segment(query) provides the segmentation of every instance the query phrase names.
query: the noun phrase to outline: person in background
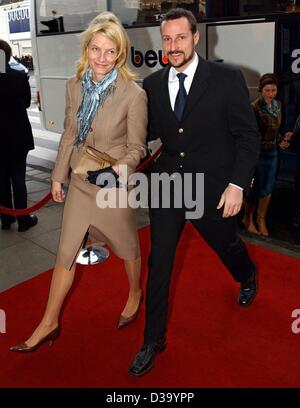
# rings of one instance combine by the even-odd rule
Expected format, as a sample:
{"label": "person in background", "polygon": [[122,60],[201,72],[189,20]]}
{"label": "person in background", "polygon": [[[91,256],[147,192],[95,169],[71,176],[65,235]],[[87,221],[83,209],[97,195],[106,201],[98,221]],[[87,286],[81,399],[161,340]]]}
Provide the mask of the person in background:
{"label": "person in background", "polygon": [[[6,72],[0,75],[0,137],[1,141],[0,158],[0,205],[7,208],[16,209],[23,209],[27,208],[26,167],[26,163],[28,152],[34,149],[34,143],[32,131],[26,109],[30,106],[31,100],[31,91],[27,76],[24,72],[14,70],[10,68],[9,63],[12,53],[10,45],[5,40],[0,40],[0,49],[4,51],[6,60]],[[17,217],[18,227],[18,232],[24,232],[37,224],[38,220],[37,215],[23,215]],[[17,219],[13,216],[5,214],[1,214],[1,230],[7,230],[11,228],[11,224]]]}
{"label": "person in background", "polygon": [[[288,134],[282,139],[280,129],[282,122],[282,104],[276,97],[278,90],[278,81],[276,75],[272,73],[266,73],[259,79],[259,88],[260,96],[252,103],[261,137],[261,142],[260,155],[255,173],[252,187],[245,201],[245,211],[243,223],[248,231],[252,233],[259,234],[266,237],[269,233],[266,224],[266,217],[268,208],[271,200],[272,192],[275,186],[278,164],[278,145],[281,149],[285,149],[289,147],[289,138]],[[257,206],[257,229],[254,217],[256,210]]]}
{"label": "person in background", "polygon": [[[28,340],[10,348],[15,352],[33,352],[44,342],[56,340],[60,333],[60,313],[65,299],[73,283],[77,255],[89,234],[108,245],[119,258],[123,259],[129,282],[129,296],[125,307],[119,318],[118,327],[124,327],[135,320],[142,298],[142,291],[140,285],[141,260],[139,242],[132,208],[119,206],[102,208],[97,205],[97,197],[100,187],[104,187],[103,179],[110,175],[110,185],[105,187],[116,189],[121,165],[126,167],[132,173],[147,150],[145,145],[147,125],[147,98],[145,92],[134,81],[135,77],[127,65],[129,42],[125,31],[117,17],[111,13],[105,13],[104,17],[100,15],[81,35],[82,41],[82,53],[77,65],[77,75],[67,81],[66,97],[65,128],[60,143],[56,161],[52,176],[52,195],[55,202],[64,202],[63,184],[67,181],[71,169],[71,177],[64,209],[62,227],[58,251],[49,294],[47,307],[40,323]],[[89,171],[87,176],[73,173],[88,145],[117,159],[115,164],[100,171]]]}

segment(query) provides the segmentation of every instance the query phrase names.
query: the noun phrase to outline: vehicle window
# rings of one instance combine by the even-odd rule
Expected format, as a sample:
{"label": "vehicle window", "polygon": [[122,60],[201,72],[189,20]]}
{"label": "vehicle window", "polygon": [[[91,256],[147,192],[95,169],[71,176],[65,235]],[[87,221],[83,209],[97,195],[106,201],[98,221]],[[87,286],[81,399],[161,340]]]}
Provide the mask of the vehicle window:
{"label": "vehicle window", "polygon": [[140,25],[145,25],[158,23],[162,15],[172,8],[177,6],[184,7],[192,11],[198,18],[200,8],[202,7],[199,0],[179,0],[175,1],[147,0],[109,0],[111,1],[102,0],[36,0],[36,17],[37,35],[45,35],[49,34],[82,31],[86,28],[90,21],[98,14],[108,9],[117,15],[125,27]]}
{"label": "vehicle window", "polygon": [[83,31],[94,17],[98,14],[106,10],[111,11],[117,15],[125,27],[148,25],[152,25],[159,22],[162,16],[171,9],[177,7],[183,7],[193,12],[198,21],[209,19],[215,19],[219,18],[264,15],[275,13],[296,12],[300,12],[300,0],[219,0],[142,0],[57,0],[36,0],[37,35],[43,35],[56,33],[74,32]]}

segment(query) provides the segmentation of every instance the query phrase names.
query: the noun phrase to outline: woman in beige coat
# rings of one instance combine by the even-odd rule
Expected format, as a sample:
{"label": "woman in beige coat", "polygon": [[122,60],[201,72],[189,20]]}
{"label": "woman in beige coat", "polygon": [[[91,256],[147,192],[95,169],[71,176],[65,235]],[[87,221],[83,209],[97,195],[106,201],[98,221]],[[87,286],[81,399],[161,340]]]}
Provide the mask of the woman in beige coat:
{"label": "woman in beige coat", "polygon": [[145,145],[147,121],[147,101],[145,93],[133,80],[134,76],[127,67],[128,39],[125,31],[118,19],[112,13],[104,13],[98,16],[82,35],[82,54],[77,66],[77,76],[67,81],[66,100],[65,129],[61,139],[56,163],[52,175],[52,195],[55,202],[62,202],[64,198],[63,185],[67,180],[71,171],[71,178],[64,210],[61,235],[55,267],[53,273],[47,307],[41,322],[29,339],[25,342],[11,348],[12,351],[25,352],[35,351],[43,342],[55,340],[60,333],[59,316],[64,300],[72,285],[75,272],[76,258],[88,234],[108,244],[117,256],[123,259],[129,282],[129,297],[120,318],[118,327],[122,327],[134,320],[143,295],[140,286],[140,272],[141,264],[139,243],[135,225],[133,209],[129,208],[98,208],[95,197],[99,191],[98,186],[89,182],[87,178],[73,173],[87,145],[105,153],[118,160],[108,171],[118,179],[121,164],[126,166],[130,175],[145,155]]}

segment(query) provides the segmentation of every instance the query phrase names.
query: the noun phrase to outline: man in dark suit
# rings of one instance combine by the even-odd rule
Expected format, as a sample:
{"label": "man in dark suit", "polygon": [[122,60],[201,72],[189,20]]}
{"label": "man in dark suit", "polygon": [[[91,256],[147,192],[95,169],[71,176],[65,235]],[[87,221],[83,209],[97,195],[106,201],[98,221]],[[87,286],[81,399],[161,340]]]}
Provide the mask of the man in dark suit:
{"label": "man in dark suit", "polygon": [[[161,32],[164,51],[169,60],[169,67],[156,72],[145,79],[144,84],[149,103],[150,139],[161,137],[163,150],[156,164],[156,172],[181,175],[204,173],[204,215],[200,218],[190,219],[194,226],[216,252],[235,280],[240,283],[238,302],[239,306],[247,306],[251,304],[257,292],[257,274],[255,265],[249,257],[246,247],[237,234],[236,229],[236,216],[240,210],[243,199],[243,191],[249,188],[259,152],[259,136],[254,115],[249,102],[248,93],[243,77],[239,71],[223,64],[205,61],[196,54],[195,47],[199,40],[195,17],[185,9],[174,9],[167,13],[161,24]],[[145,374],[153,367],[155,356],[166,348],[165,336],[168,307],[169,288],[176,247],[186,220],[186,208],[161,208],[152,208],[150,203],[151,247],[147,287],[145,341],[143,346],[132,362],[128,372],[136,377]],[[193,188],[199,188],[193,179]]]}
{"label": "man in dark suit", "polygon": [[[28,151],[34,149],[34,144],[32,132],[26,109],[30,106],[31,98],[30,86],[27,77],[25,73],[11,69],[9,65],[9,61],[11,57],[11,48],[7,42],[0,40],[0,49],[5,52],[6,64],[6,73],[0,73],[0,140],[1,144],[0,155],[0,205],[9,208],[22,209],[27,207],[27,192],[25,180],[26,174],[26,160]],[[36,224],[38,220],[35,215],[25,215],[17,217],[20,232],[25,231]],[[1,229],[8,229],[15,220],[15,217],[1,213]]]}

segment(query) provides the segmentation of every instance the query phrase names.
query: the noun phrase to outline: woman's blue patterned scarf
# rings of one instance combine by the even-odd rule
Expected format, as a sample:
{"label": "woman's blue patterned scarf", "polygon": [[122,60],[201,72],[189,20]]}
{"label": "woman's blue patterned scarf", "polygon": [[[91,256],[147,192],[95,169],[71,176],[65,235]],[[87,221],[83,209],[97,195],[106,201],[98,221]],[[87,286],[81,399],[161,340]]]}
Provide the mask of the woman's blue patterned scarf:
{"label": "woman's blue patterned scarf", "polygon": [[91,68],[88,68],[84,74],[82,78],[82,100],[77,112],[77,116],[80,125],[78,134],[75,141],[75,145],[79,145],[85,141],[99,106],[101,107],[104,103],[108,96],[109,96],[114,92],[115,88],[115,83],[117,76],[117,70],[115,69],[111,70],[101,81],[96,84],[92,82],[91,78],[92,72]]}
{"label": "woman's blue patterned scarf", "polygon": [[274,99],[272,100],[271,107],[267,104],[263,97],[261,95],[260,99],[260,103],[263,109],[264,110],[271,115],[275,117],[277,117],[279,112],[281,111],[280,106],[279,108],[278,102]]}

